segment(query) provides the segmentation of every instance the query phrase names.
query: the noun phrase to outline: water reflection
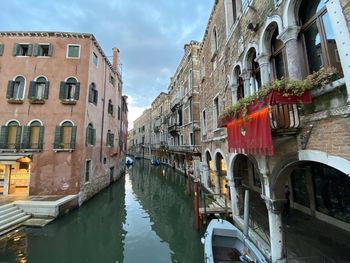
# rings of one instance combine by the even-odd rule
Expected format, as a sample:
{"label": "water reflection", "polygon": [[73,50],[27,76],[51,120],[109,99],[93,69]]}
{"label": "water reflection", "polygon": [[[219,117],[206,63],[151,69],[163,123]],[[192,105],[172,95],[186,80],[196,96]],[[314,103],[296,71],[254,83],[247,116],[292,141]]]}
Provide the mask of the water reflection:
{"label": "water reflection", "polygon": [[25,228],[7,237],[0,239],[0,262],[27,262],[44,263],[85,262],[122,263],[147,262],[158,263],[176,262],[187,263],[203,262],[203,248],[200,242],[200,234],[194,230],[193,205],[193,197],[186,196],[187,186],[187,180],[171,168],[159,166],[151,167],[147,162],[137,161],[134,166],[130,168],[129,174],[78,209],[56,220],[44,228]]}

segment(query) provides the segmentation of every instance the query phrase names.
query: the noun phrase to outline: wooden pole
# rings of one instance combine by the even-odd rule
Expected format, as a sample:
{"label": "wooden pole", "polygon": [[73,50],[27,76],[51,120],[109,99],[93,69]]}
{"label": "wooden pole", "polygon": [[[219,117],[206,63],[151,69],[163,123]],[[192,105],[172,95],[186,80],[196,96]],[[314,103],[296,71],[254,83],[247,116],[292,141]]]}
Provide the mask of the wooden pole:
{"label": "wooden pole", "polygon": [[194,208],[195,226],[196,230],[198,231],[200,230],[200,226],[199,209],[199,180],[196,178],[194,181]]}

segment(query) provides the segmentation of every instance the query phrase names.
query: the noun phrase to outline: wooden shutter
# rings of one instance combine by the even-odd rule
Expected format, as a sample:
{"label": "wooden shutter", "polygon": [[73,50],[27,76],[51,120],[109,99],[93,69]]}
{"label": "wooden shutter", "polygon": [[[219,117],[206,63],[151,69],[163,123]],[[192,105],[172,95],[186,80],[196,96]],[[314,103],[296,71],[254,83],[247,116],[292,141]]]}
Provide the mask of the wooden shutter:
{"label": "wooden shutter", "polygon": [[4,55],[3,54],[4,48],[4,44],[0,44],[0,56]]}
{"label": "wooden shutter", "polygon": [[23,126],[23,130],[22,147],[20,148],[25,149],[29,149],[30,147],[29,143],[30,137],[30,128],[32,127],[28,126]]}
{"label": "wooden shutter", "polygon": [[0,149],[6,149],[7,147],[8,131],[8,126],[1,126],[0,137]]}
{"label": "wooden shutter", "polygon": [[77,126],[73,126],[72,128],[71,137],[71,149],[75,149],[76,142]]}
{"label": "wooden shutter", "polygon": [[98,102],[98,91],[96,90],[94,90],[94,101],[93,101],[96,106]]}
{"label": "wooden shutter", "polygon": [[79,100],[80,90],[80,83],[78,82],[77,81],[76,85],[74,98],[75,100]]}
{"label": "wooden shutter", "polygon": [[52,56],[53,52],[53,45],[51,44],[49,44],[48,55],[48,56]]}
{"label": "wooden shutter", "polygon": [[89,144],[89,133],[90,129],[89,125],[86,129],[85,140],[85,145],[88,146]]}
{"label": "wooden shutter", "polygon": [[114,144],[114,134],[112,134],[114,133],[110,134],[111,139],[110,140],[110,144],[113,148]]}
{"label": "wooden shutter", "polygon": [[65,100],[66,98],[66,82],[62,81],[61,80],[60,84],[59,99],[61,100]]}
{"label": "wooden shutter", "polygon": [[17,56],[19,52],[19,44],[17,43],[15,43],[13,47],[13,51],[12,52],[13,56]]}
{"label": "wooden shutter", "polygon": [[40,45],[39,44],[35,44],[34,47],[34,56],[39,56],[40,49]]}
{"label": "wooden shutter", "polygon": [[8,80],[8,85],[6,97],[7,99],[12,98],[14,94],[13,95],[14,90],[14,86],[15,82],[11,80],[9,82]]}
{"label": "wooden shutter", "polygon": [[32,55],[33,51],[33,46],[34,45],[30,44],[28,46],[28,51],[27,55],[30,56]]}
{"label": "wooden shutter", "polygon": [[15,148],[18,149],[20,149],[21,143],[22,127],[23,126],[17,126],[16,133],[16,144]]}
{"label": "wooden shutter", "polygon": [[49,89],[50,83],[51,82],[47,81],[45,86],[44,95],[44,99],[46,99],[47,101],[49,94]]}
{"label": "wooden shutter", "polygon": [[28,93],[28,97],[29,99],[33,99],[37,98],[36,89],[36,81],[30,81],[29,91]]}
{"label": "wooden shutter", "polygon": [[38,149],[43,149],[44,135],[44,126],[40,126],[39,134],[38,143]]}
{"label": "wooden shutter", "polygon": [[94,101],[94,90],[91,85],[89,88],[89,96],[87,97],[89,97],[88,101],[91,103],[95,102]]}
{"label": "wooden shutter", "polygon": [[60,149],[61,147],[60,148],[61,138],[61,128],[63,127],[59,126],[56,126],[55,130],[54,143],[54,149]]}
{"label": "wooden shutter", "polygon": [[96,143],[96,129],[92,129],[91,132],[92,130],[92,144],[95,145]]}

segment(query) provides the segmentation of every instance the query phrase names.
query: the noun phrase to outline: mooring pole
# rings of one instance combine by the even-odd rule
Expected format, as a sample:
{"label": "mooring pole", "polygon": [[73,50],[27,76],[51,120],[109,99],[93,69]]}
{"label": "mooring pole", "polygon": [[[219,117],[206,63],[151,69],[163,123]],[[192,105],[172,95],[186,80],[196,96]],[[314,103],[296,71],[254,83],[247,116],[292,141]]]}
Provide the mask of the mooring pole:
{"label": "mooring pole", "polygon": [[199,209],[199,181],[197,177],[194,181],[194,208],[195,226],[196,230],[198,231],[200,230],[200,226]]}
{"label": "mooring pole", "polygon": [[244,236],[248,237],[249,223],[249,190],[245,190],[244,207],[244,228],[243,232]]}
{"label": "mooring pole", "polygon": [[190,178],[191,180],[190,175],[190,174],[188,170],[187,171],[185,166],[185,173],[187,176],[187,181],[188,191],[188,195],[191,196],[191,183]]}

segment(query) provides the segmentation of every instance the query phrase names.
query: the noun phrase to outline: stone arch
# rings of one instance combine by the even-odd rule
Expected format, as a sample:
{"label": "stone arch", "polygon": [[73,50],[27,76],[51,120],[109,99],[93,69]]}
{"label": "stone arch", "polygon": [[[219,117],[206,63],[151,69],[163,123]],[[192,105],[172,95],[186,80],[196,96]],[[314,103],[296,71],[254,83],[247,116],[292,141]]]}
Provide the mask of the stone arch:
{"label": "stone arch", "polygon": [[259,49],[261,54],[265,54],[270,55],[270,45],[271,39],[273,32],[277,26],[279,34],[283,31],[283,24],[282,19],[281,17],[277,15],[273,15],[273,16],[267,18],[264,25],[260,38],[259,43]]}
{"label": "stone arch", "polygon": [[235,73],[235,70],[238,66],[239,68],[240,66],[241,72],[243,67],[241,62],[239,61],[235,61],[237,62],[233,63],[234,66],[232,67],[230,75],[231,77],[230,76],[231,84],[231,88],[233,84],[234,85],[237,81]]}
{"label": "stone arch", "polygon": [[214,163],[213,167],[215,171],[217,171],[217,167],[218,169],[216,162],[216,158],[218,154],[222,154],[221,155],[223,158],[226,164],[227,164],[227,159],[226,161],[225,153],[219,148],[217,149],[216,149],[213,155],[214,157],[215,162]]}
{"label": "stone arch", "polygon": [[283,24],[285,27],[286,28],[295,26],[299,23],[296,22],[298,21],[297,16],[297,12],[295,12],[299,9],[301,1],[302,0],[287,0],[287,1],[284,8],[283,15]]}
{"label": "stone arch", "polygon": [[252,49],[255,49],[255,51],[258,58],[259,53],[259,49],[258,45],[254,42],[255,43],[250,43],[247,48],[244,54],[243,59],[243,66],[242,71],[245,70],[249,70],[248,67],[250,59],[249,55],[250,55]]}

